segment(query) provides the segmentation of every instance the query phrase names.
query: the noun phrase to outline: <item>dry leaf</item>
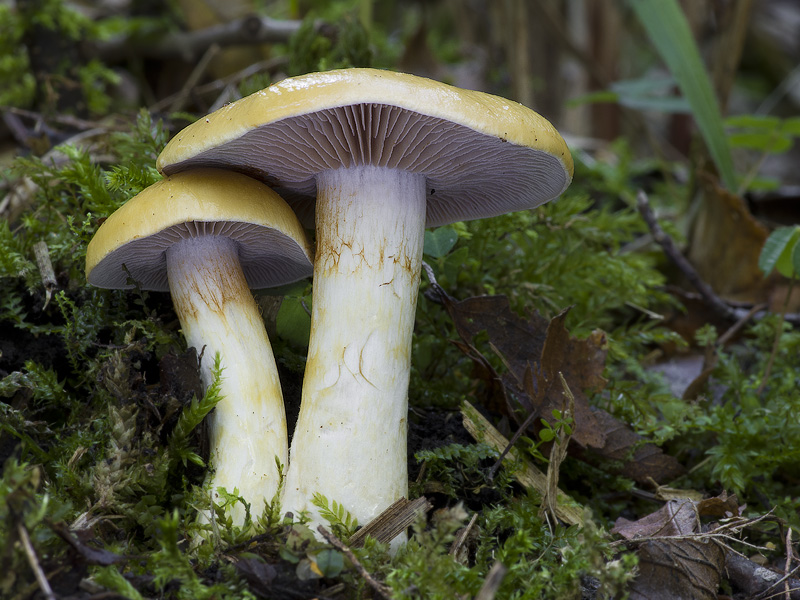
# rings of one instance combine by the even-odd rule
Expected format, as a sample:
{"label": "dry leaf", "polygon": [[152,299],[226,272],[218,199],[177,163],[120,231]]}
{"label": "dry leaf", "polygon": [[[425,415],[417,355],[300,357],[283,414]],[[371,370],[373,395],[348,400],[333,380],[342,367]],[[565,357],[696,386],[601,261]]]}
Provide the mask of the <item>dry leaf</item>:
{"label": "dry leaf", "polygon": [[693,227],[688,257],[703,281],[707,282],[718,294],[726,299],[753,302],[762,302],[766,299],[767,283],[758,265],[759,254],[769,231],[752,217],[745,202],[741,197],[722,188],[714,178],[706,175],[700,178],[702,199]]}
{"label": "dry leaf", "polygon": [[639,559],[639,573],[630,590],[630,598],[638,600],[663,600],[679,598],[712,599],[716,598],[726,559],[726,547],[703,532],[700,517],[737,517],[742,513],[735,495],[723,494],[717,497],[696,501],[686,499],[669,501],[660,509],[636,521],[619,518],[611,531],[634,543]]}
{"label": "dry leaf", "polygon": [[[535,312],[525,320],[512,311],[505,296],[484,296],[458,301],[446,298],[444,302],[461,338],[457,345],[473,360],[477,376],[486,383],[486,407],[503,414],[520,426],[529,415],[534,416],[528,435],[535,436],[542,418],[551,419],[553,409],[564,411],[565,401],[558,373],[562,373],[574,397],[574,424],[569,453],[583,459],[622,462],[621,473],[640,482],[646,482],[650,478],[660,481],[672,479],[682,472],[682,467],[674,458],[666,455],[655,445],[647,443],[627,426],[609,414],[590,405],[588,395],[602,390],[606,383],[602,376],[607,351],[604,332],[596,331],[583,341],[570,336],[564,324],[568,311],[564,311],[549,321]],[[474,336],[486,330],[489,345],[505,362],[508,372],[500,377],[473,343]]]}
{"label": "dry leaf", "polygon": [[639,563],[639,572],[630,589],[630,600],[664,600],[688,599],[697,600],[716,600],[725,557],[725,552],[721,545],[712,540],[688,539],[679,540],[657,540],[646,542],[638,547]]}

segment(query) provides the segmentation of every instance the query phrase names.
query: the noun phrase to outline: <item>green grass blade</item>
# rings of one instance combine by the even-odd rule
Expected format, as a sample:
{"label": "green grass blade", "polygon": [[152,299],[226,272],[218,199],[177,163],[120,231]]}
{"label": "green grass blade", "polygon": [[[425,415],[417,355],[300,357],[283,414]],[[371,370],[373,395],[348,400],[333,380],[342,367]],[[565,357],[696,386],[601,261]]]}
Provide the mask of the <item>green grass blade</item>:
{"label": "green grass blade", "polygon": [[719,106],[703,63],[685,17],[676,0],[629,0],[630,5],[646,31],[648,36],[680,87],[682,94],[687,98],[700,131],[719,172],[723,184],[730,190],[738,189],[730,150],[724,130]]}

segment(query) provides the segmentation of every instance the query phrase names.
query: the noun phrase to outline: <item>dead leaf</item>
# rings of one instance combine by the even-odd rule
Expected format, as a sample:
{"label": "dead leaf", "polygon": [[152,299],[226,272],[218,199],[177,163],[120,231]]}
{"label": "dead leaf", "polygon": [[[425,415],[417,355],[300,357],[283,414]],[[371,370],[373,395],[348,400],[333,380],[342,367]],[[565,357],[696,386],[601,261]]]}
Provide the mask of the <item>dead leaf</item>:
{"label": "dead leaf", "polygon": [[657,540],[645,542],[638,547],[639,563],[639,572],[630,589],[630,600],[666,600],[686,599],[699,600],[716,600],[724,561],[725,553],[721,545],[712,540],[688,539],[679,540]]}
{"label": "dead leaf", "polygon": [[743,198],[722,188],[716,179],[706,174],[700,177],[702,201],[693,225],[688,257],[703,281],[707,282],[717,294],[726,299],[751,302],[762,302],[767,299],[768,284],[758,265],[759,254],[768,234],[768,229],[754,219]]}
{"label": "dead leaf", "polygon": [[637,554],[639,558],[639,573],[630,590],[630,598],[640,600],[656,600],[681,598],[716,599],[726,557],[726,547],[703,531],[700,518],[704,516],[717,517],[740,516],[740,509],[736,496],[723,493],[718,497],[695,501],[687,499],[669,501],[658,510],[636,521],[618,518],[612,531],[635,544]]}
{"label": "dead leaf", "polygon": [[687,535],[696,531],[699,524],[698,515],[694,502],[687,500],[679,501],[669,501],[659,510],[636,521],[630,521],[622,517],[618,518],[612,531],[628,540],[658,536],[666,536]]}
{"label": "dead leaf", "polygon": [[739,505],[737,496],[733,494],[729,496],[724,492],[718,496],[702,500],[697,503],[697,510],[699,515],[720,518],[738,517],[742,515],[744,507]]}
{"label": "dead leaf", "polygon": [[[486,383],[486,407],[513,420],[519,428],[532,414],[532,426],[528,428],[528,435],[535,436],[542,418],[551,419],[553,409],[565,411],[565,397],[557,374],[561,372],[574,396],[574,422],[570,453],[584,460],[599,458],[607,463],[609,459],[622,463],[621,472],[639,482],[647,482],[649,477],[659,481],[672,479],[682,472],[682,467],[674,458],[666,455],[655,445],[649,444],[626,425],[604,411],[590,406],[588,395],[601,391],[606,383],[602,376],[607,352],[605,334],[597,330],[584,340],[571,337],[565,326],[568,309],[549,321],[536,312],[523,319],[512,310],[505,296],[486,296],[457,301],[442,293],[444,305],[451,317],[461,338],[457,345],[473,361],[477,376]],[[508,371],[501,377],[474,344],[475,337],[483,331],[487,333],[489,345],[504,361]]]}

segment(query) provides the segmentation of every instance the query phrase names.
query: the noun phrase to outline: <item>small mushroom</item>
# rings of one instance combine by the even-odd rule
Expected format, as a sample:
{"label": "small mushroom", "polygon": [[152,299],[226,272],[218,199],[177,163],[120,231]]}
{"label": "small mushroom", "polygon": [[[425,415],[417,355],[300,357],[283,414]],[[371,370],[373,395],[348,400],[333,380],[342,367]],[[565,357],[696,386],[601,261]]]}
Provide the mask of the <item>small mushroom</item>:
{"label": "small mushroom", "polygon": [[[241,174],[211,169],[204,169],[170,176],[140,192],[105,220],[87,248],[86,276],[89,283],[102,288],[129,289],[136,285],[145,290],[170,292],[188,347],[194,347],[201,358],[201,376],[206,387],[212,382],[211,368],[218,353],[221,358],[221,400],[210,416],[211,490],[223,487],[232,493],[235,487],[257,515],[277,491],[279,479],[275,459],[287,464],[288,444],[283,400],[275,362],[260,312],[249,288],[269,288],[301,279],[311,274],[310,248],[303,229],[289,206],[271,188]],[[232,516],[239,523],[243,522],[244,509],[237,504]]]}
{"label": "small mushroom", "polygon": [[274,186],[307,222],[316,208],[316,251],[310,345],[298,425],[293,437],[283,509],[308,510],[318,518],[310,499],[315,491],[341,503],[364,523],[407,493],[406,434],[411,342],[420,274],[424,228],[535,207],[559,195],[571,182],[573,163],[563,139],[545,119],[520,104],[480,92],[462,90],[420,77],[370,69],[347,69],[290,78],[216,111],[183,130],[169,143],[158,159],[158,169],[167,174],[211,166],[245,172]]}

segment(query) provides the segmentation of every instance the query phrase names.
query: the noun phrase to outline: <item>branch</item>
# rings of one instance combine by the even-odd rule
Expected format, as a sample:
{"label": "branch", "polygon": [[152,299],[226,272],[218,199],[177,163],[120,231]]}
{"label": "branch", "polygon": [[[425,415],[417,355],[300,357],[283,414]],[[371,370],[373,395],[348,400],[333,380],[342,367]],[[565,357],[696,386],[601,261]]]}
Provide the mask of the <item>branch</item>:
{"label": "branch", "polygon": [[168,58],[178,57],[188,61],[198,58],[212,45],[216,44],[222,47],[236,45],[248,45],[286,42],[301,27],[301,20],[280,20],[250,15],[240,19],[199,30],[188,32],[171,32],[156,41],[144,39],[133,39],[129,37],[121,37],[97,43],[91,52],[102,57],[107,62],[133,57]]}
{"label": "branch", "polygon": [[700,294],[704,302],[716,312],[726,319],[736,321],[738,317],[735,310],[723,301],[706,282],[702,280],[696,270],[676,246],[672,238],[665,233],[658,223],[655,215],[649,203],[647,195],[640,189],[637,195],[637,204],[639,211],[649,228],[656,242],[660,245],[667,256],[679,269]]}
{"label": "branch", "polygon": [[[667,256],[677,267],[698,292],[701,299],[713,310],[718,313],[721,317],[731,321],[738,321],[742,319],[752,317],[756,319],[762,318],[769,312],[762,310],[749,315],[751,309],[738,308],[720,298],[706,282],[702,280],[698,273],[677,247],[671,237],[661,228],[643,190],[639,190],[637,197],[637,206],[641,215],[648,226],[655,241],[660,245]],[[800,314],[784,314],[784,320],[796,326],[800,324]]]}
{"label": "branch", "polygon": [[321,525],[316,529],[328,542],[343,553],[347,557],[364,580],[383,598],[387,600],[391,600],[392,596],[392,591],[389,587],[373,578],[358,560],[354,553],[340,540],[333,534]]}

